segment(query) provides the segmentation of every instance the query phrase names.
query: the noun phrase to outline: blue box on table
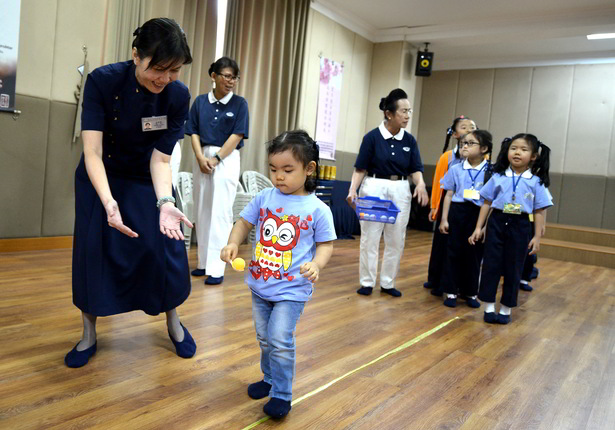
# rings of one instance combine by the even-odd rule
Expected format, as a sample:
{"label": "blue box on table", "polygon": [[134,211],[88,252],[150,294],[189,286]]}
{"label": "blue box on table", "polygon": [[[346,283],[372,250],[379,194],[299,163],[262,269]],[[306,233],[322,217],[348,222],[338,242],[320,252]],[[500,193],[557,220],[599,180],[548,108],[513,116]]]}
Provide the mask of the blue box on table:
{"label": "blue box on table", "polygon": [[381,199],[377,197],[366,196],[364,197],[357,198],[356,203],[356,213],[359,218],[359,220],[394,224],[396,221],[397,216],[400,211],[392,201]]}

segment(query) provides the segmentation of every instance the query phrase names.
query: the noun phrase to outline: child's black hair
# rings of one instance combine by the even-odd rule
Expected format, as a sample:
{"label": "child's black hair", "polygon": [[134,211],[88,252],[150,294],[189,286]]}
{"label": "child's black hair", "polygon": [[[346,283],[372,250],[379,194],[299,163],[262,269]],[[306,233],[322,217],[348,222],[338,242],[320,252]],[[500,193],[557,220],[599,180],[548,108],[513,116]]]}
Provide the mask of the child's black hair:
{"label": "child's black hair", "polygon": [[550,183],[549,173],[550,161],[550,148],[541,142],[535,135],[526,133],[520,133],[510,138],[505,138],[502,142],[501,149],[493,169],[495,173],[503,174],[510,165],[508,158],[508,151],[512,142],[518,139],[522,139],[529,143],[532,149],[532,154],[537,154],[537,157],[531,165],[531,173],[539,177],[540,181],[545,187],[549,187]]}
{"label": "child's black hair", "polygon": [[312,192],[316,190],[317,175],[319,170],[319,148],[315,141],[311,138],[307,132],[303,130],[286,131],[273,139],[273,140],[267,143],[267,154],[269,156],[289,150],[291,151],[295,159],[301,162],[305,169],[311,161],[316,162],[315,173],[307,178],[304,186],[307,192]]}
{"label": "child's black hair", "polygon": [[181,28],[173,19],[167,18],[155,18],[146,22],[140,27],[133,32],[134,39],[132,43],[132,47],[137,49],[137,54],[141,60],[151,56],[151,59],[147,69],[156,66],[162,67],[167,69],[177,64],[190,64],[192,59],[184,31]]}
{"label": "child's black hair", "polygon": [[492,174],[492,166],[490,162],[492,154],[493,145],[492,140],[493,140],[492,136],[490,132],[486,130],[478,130],[478,129],[467,133],[465,136],[472,135],[477,139],[481,148],[487,148],[486,154],[488,155],[487,164],[485,171],[484,184],[491,178]]}
{"label": "child's black hair", "polygon": [[[471,120],[470,118],[466,117],[462,115],[454,119],[452,124],[447,130],[446,138],[445,140],[445,144],[443,148],[442,153],[446,152],[448,148],[451,136],[455,133],[456,129],[457,126],[460,121],[467,120]],[[458,159],[459,157],[459,147],[455,155]]]}
{"label": "child's black hair", "polygon": [[379,109],[383,111],[385,120],[387,119],[386,115],[386,111],[391,111],[389,112],[395,113],[397,109],[397,104],[398,100],[407,99],[408,97],[406,93],[403,89],[398,88],[393,90],[385,97],[381,98],[379,105]]}

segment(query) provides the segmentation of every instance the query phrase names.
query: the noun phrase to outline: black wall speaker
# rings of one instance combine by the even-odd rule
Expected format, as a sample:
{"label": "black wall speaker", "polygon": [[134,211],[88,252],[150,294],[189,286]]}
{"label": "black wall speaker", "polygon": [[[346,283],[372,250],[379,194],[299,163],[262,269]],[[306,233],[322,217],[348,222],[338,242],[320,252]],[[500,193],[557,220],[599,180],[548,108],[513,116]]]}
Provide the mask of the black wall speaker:
{"label": "black wall speaker", "polygon": [[425,50],[425,51],[417,53],[417,58],[415,72],[415,76],[430,76],[431,74],[433,59],[434,54]]}

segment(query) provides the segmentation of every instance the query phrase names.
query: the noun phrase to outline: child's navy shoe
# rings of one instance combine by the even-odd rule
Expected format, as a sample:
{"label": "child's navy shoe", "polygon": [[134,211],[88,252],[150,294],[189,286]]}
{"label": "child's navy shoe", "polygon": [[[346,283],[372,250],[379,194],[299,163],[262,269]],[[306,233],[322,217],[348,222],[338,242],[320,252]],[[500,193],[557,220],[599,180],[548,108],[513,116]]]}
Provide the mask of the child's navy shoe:
{"label": "child's navy shoe", "polygon": [[399,297],[403,294],[400,291],[394,288],[390,288],[386,289],[381,287],[381,292],[388,294],[394,297]]}
{"label": "child's navy shoe", "polygon": [[358,294],[367,296],[372,294],[373,288],[371,287],[365,287],[361,286],[357,291]]}
{"label": "child's navy shoe", "polygon": [[205,269],[197,269],[199,268],[195,269],[191,272],[191,275],[197,277],[204,276],[205,274]]}
{"label": "child's navy shoe", "polygon": [[291,409],[291,403],[292,402],[273,397],[264,405],[263,410],[267,415],[273,418],[281,418],[287,415]]}
{"label": "child's navy shoe", "polygon": [[209,276],[209,277],[205,279],[204,284],[209,285],[218,285],[222,283],[224,279],[224,276],[218,277]]}
{"label": "child's navy shoe", "polygon": [[88,363],[89,359],[96,353],[97,347],[97,341],[92,346],[82,351],[78,351],[77,348],[78,343],[65,357],[65,364],[70,368],[78,368],[83,366]]}
{"label": "child's navy shoe", "polygon": [[497,323],[499,324],[503,324],[503,325],[507,324],[511,322],[511,318],[510,315],[497,314]]}
{"label": "child's navy shoe", "polygon": [[533,290],[533,288],[532,286],[528,284],[520,283],[519,288],[524,291],[528,291],[528,292]]}
{"label": "child's navy shoe", "polygon": [[480,303],[477,299],[470,297],[465,298],[467,306],[468,306],[472,308],[478,308],[480,307]]}
{"label": "child's navy shoe", "polygon": [[435,288],[434,288],[430,291],[431,295],[435,296],[440,297],[443,295],[443,291],[438,287],[437,287]]}
{"label": "child's navy shoe", "polygon": [[532,270],[530,277],[531,280],[536,279],[538,278],[540,271],[538,268],[534,267]]}
{"label": "child's navy shoe", "polygon": [[487,323],[493,324],[498,323],[498,315],[494,312],[485,312],[484,315],[484,321]]}
{"label": "child's navy shoe", "polygon": [[428,281],[423,284],[423,286],[424,288],[429,289],[433,288],[433,284],[432,286],[431,282]]}
{"label": "child's navy shoe", "polygon": [[448,307],[454,308],[457,305],[456,298],[455,298],[450,297],[445,299],[443,304]]}
{"label": "child's navy shoe", "polygon": [[180,323],[181,326],[184,332],[184,338],[181,342],[177,342],[171,335],[169,331],[169,336],[175,346],[177,355],[183,358],[189,358],[193,357],[196,351],[196,345],[192,337],[186,328]]}
{"label": "child's navy shoe", "polygon": [[267,383],[263,380],[258,382],[250,384],[248,387],[248,395],[253,399],[260,399],[264,398],[268,396],[272,387],[271,384]]}

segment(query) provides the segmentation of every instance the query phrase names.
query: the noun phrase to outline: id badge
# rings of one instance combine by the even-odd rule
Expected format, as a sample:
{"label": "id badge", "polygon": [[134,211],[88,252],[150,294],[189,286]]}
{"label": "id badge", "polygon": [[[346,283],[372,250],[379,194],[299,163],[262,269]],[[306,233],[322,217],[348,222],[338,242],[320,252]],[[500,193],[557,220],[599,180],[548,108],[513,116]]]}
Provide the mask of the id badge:
{"label": "id badge", "polygon": [[464,199],[476,200],[480,200],[480,193],[478,190],[474,189],[464,189],[463,196]]}
{"label": "id badge", "polygon": [[506,203],[503,209],[503,213],[510,214],[521,214],[522,212],[522,205],[520,204],[510,203]]}
{"label": "id badge", "polygon": [[167,130],[167,116],[165,115],[163,116],[158,116],[142,118],[142,131],[145,132],[152,131]]}
{"label": "id badge", "polygon": [[530,213],[529,216],[529,220],[530,222],[534,222],[534,218],[533,213]]}

